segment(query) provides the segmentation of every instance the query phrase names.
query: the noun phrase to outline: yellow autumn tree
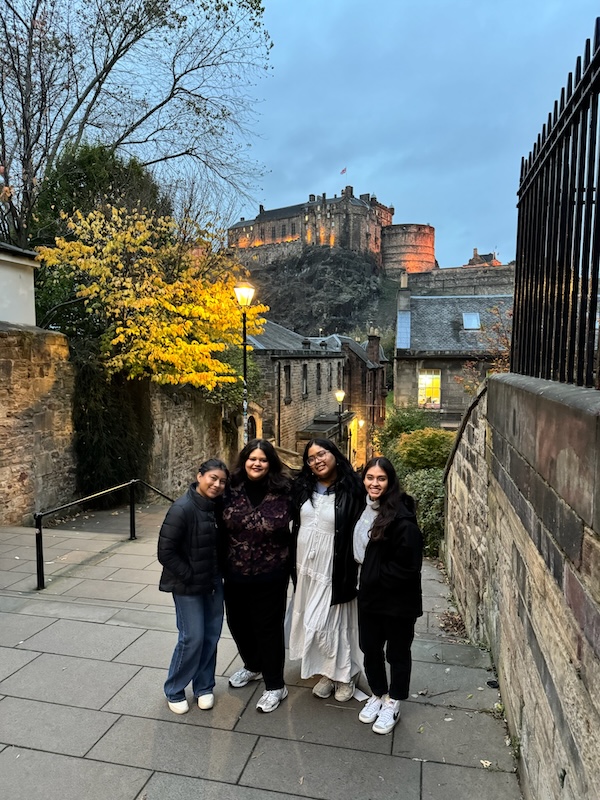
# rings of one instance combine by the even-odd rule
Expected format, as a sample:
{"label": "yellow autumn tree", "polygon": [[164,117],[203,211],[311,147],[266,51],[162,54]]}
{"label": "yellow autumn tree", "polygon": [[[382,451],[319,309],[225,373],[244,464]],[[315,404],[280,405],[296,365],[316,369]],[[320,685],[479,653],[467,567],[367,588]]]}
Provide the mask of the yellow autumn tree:
{"label": "yellow autumn tree", "polygon": [[[109,374],[122,373],[131,379],[147,377],[160,384],[188,384],[210,391],[220,385],[235,382],[240,378],[222,356],[227,349],[241,344],[242,332],[241,313],[232,288],[246,275],[245,270],[216,248],[213,235],[192,223],[179,224],[171,217],[154,217],[145,213],[108,206],[85,215],[78,212],[66,220],[69,232],[68,238],[57,238],[55,247],[39,247],[39,259],[65,279],[73,279],[87,312],[96,316],[102,327],[102,359]],[[247,310],[247,333],[260,333],[267,306],[256,304]]]}

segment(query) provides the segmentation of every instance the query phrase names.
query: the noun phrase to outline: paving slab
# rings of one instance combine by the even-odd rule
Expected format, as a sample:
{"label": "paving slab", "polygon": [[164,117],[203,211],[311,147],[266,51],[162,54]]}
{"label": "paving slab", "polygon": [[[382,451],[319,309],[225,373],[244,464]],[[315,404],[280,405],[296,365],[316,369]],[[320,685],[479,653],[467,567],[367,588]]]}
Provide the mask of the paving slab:
{"label": "paving slab", "polygon": [[191,711],[176,718],[168,708],[163,691],[163,685],[167,675],[167,669],[141,668],[115,695],[103,708],[103,710],[130,716],[141,717],[179,724],[205,726],[228,730],[232,730],[236,727],[240,717],[249,703],[255,686],[234,690],[228,687],[227,678],[217,676],[215,690],[215,707],[210,710],[201,710],[194,704],[190,688],[187,693]]}
{"label": "paving slab", "polygon": [[8,587],[14,586],[18,583],[23,580],[23,574],[10,570],[8,571],[4,570],[0,572],[0,589],[10,588]]}
{"label": "paving slab", "polygon": [[469,769],[462,767],[432,763],[423,763],[423,783],[421,800],[449,800],[449,798],[479,798],[486,800],[505,800],[510,797],[519,798],[520,792],[516,775],[487,769]]}
{"label": "paving slab", "polygon": [[110,554],[101,562],[103,566],[107,567],[124,568],[129,568],[142,570],[154,562],[156,558],[150,555],[124,554]]}
{"label": "paving slab", "polygon": [[[61,602],[56,599],[46,599],[47,595],[39,593],[32,599],[30,595],[23,598],[18,607],[19,612],[23,614],[30,614],[36,616],[47,616],[59,619],[66,619],[104,623],[116,614],[113,606],[103,607],[99,605],[80,604],[73,601],[67,602]],[[3,602],[12,598],[1,598],[0,608],[9,609],[11,604]],[[17,608],[16,600],[12,608]]]}
{"label": "paving slab", "polygon": [[0,740],[9,744],[73,756],[83,756],[118,719],[118,715],[86,709],[75,708],[18,698],[6,697],[0,702]]}
{"label": "paving slab", "polygon": [[[141,669],[136,666],[47,654],[38,655],[24,651],[12,650],[12,655],[30,657],[30,663],[25,662],[19,666],[15,662],[7,676],[0,684],[0,694],[83,708],[100,709]],[[2,673],[2,654],[0,649],[0,676]]]}
{"label": "paving slab", "polygon": [[229,783],[237,783],[244,767],[254,748],[256,737],[247,734],[140,718],[122,717],[90,751],[87,758],[194,777],[202,777]]}
{"label": "paving slab", "polygon": [[393,755],[472,767],[483,769],[482,761],[490,762],[494,769],[512,772],[515,768],[515,762],[510,748],[506,743],[507,730],[489,713],[456,709],[447,709],[408,701],[402,704],[402,719],[394,730]]}
{"label": "paving slab", "polygon": [[447,666],[419,661],[414,661],[412,670],[410,690],[410,699],[430,704],[478,710],[492,709],[499,699],[498,690],[487,687],[486,683],[494,674],[486,670],[455,665]]}
{"label": "paving slab", "polygon": [[126,601],[131,599],[140,592],[140,587],[139,583],[123,582],[115,580],[110,577],[105,580],[85,579],[78,580],[77,584],[63,592],[63,594],[79,598]]}
{"label": "paving slab", "polygon": [[152,585],[144,586],[138,585],[138,591],[132,598],[133,601],[143,604],[173,607],[173,599],[170,593],[163,592],[158,589],[158,577],[152,580]]}
{"label": "paving slab", "polygon": [[[50,575],[45,575],[45,596],[62,594],[81,583],[81,579],[66,577],[54,577]],[[24,577],[20,572],[21,580],[17,583],[13,584],[9,587],[14,591],[25,591],[27,592],[36,591],[37,587],[37,577],[34,571]]]}
{"label": "paving slab", "polygon": [[288,697],[274,713],[262,714],[256,710],[256,703],[265,687],[262,681],[257,684],[252,698],[242,715],[236,730],[269,737],[325,745],[336,746],[343,742],[344,747],[376,753],[390,754],[392,750],[392,737],[373,734],[369,727],[359,721],[357,717],[364,703],[353,700],[343,703],[336,702],[334,698],[320,699],[313,696],[310,688],[290,686]]}
{"label": "paving slab", "polygon": [[5,612],[15,612],[20,610],[29,603],[29,598],[26,596],[17,595],[11,596],[4,594],[0,594],[0,611]]}
{"label": "paving slab", "polygon": [[34,635],[18,647],[24,649],[38,649],[46,653],[50,653],[83,657],[93,659],[111,660],[121,653],[124,649],[144,633],[142,629],[127,628],[116,626],[110,626],[89,622],[59,619],[39,633]]}
{"label": "paving slab", "polygon": [[[286,789],[303,797],[318,798],[325,800],[347,800],[351,798],[375,800],[390,800],[401,796],[403,800],[420,800],[420,782],[421,764],[413,761],[338,747],[330,747],[314,744],[261,737],[242,775],[240,784],[275,791]],[[456,797],[471,797],[463,794]]]}
{"label": "paving slab", "polygon": [[41,796],[45,800],[127,800],[134,800],[152,773],[144,770],[91,761],[79,758],[7,746],[0,754],[0,768],[3,795],[10,800],[29,800]]}
{"label": "paving slab", "polygon": [[493,669],[489,651],[472,646],[468,647],[462,645],[416,637],[413,643],[412,650],[413,660],[428,661],[449,665],[459,665],[473,667],[477,667],[488,670]]}
{"label": "paving slab", "polygon": [[152,583],[156,580],[156,576],[154,574],[148,575],[147,568],[143,570],[131,569],[118,569],[110,575],[110,580],[117,581],[137,583],[141,583],[147,585]]}
{"label": "paving slab", "polygon": [[127,609],[123,609],[116,612],[109,620],[107,624],[121,625],[131,627],[138,627],[156,630],[161,630],[173,632],[177,631],[175,615],[167,613],[165,609],[147,608],[143,610]]}
{"label": "paving slab", "polygon": [[0,682],[17,672],[23,667],[40,656],[42,654],[34,652],[18,651],[11,648],[4,647],[0,647]]}
{"label": "paving slab", "polygon": [[114,576],[119,570],[113,567],[107,567],[100,565],[79,565],[77,566],[72,566],[68,568],[68,573],[71,577],[99,580],[104,580],[110,576]]}
{"label": "paving slab", "polygon": [[3,612],[0,612],[0,646],[5,647],[13,647],[22,643],[34,634],[42,630],[54,621],[52,618],[48,618],[28,616]]}
{"label": "paving slab", "polygon": [[267,792],[246,787],[233,785],[198,779],[155,773],[135,800],[296,800],[300,800],[301,796],[294,794],[274,792]]}

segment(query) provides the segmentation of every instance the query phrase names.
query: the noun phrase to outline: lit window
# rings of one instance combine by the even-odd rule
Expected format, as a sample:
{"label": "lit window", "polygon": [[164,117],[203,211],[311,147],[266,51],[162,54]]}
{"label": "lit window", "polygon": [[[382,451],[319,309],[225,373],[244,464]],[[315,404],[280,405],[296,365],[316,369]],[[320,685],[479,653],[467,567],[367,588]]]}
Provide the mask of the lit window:
{"label": "lit window", "polygon": [[466,330],[477,330],[481,329],[480,316],[479,312],[472,312],[466,313],[466,311],[463,315],[463,328]]}
{"label": "lit window", "polygon": [[441,370],[432,369],[428,370],[420,370],[418,377],[418,406],[424,408],[439,409],[441,397]]}

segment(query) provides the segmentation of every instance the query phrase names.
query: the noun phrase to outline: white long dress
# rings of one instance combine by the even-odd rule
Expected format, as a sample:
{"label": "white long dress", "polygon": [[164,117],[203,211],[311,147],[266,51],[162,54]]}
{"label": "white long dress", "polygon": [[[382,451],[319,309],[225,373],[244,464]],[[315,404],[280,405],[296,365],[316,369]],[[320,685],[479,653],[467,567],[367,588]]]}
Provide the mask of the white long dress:
{"label": "white long dress", "polygon": [[314,675],[324,675],[332,680],[347,683],[362,670],[362,656],[358,642],[358,613],[356,600],[331,606],[335,519],[335,494],[316,494],[304,503],[300,511],[300,524],[297,547],[297,585],[291,605],[290,658],[294,660],[301,659],[301,678],[308,678]]}

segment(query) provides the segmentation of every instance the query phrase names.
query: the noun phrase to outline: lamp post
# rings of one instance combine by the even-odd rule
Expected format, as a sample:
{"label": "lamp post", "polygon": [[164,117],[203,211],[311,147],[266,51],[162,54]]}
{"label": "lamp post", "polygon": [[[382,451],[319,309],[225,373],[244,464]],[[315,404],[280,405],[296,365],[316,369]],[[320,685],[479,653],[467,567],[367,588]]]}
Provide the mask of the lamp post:
{"label": "lamp post", "polygon": [[256,289],[248,282],[242,282],[233,288],[238,303],[242,310],[242,337],[243,359],[243,402],[242,406],[243,418],[243,445],[245,446],[248,442],[248,400],[247,377],[247,338],[246,333],[247,309],[251,304]]}
{"label": "lamp post", "polygon": [[340,446],[341,448],[342,442],[342,436],[343,432],[342,427],[342,421],[343,403],[345,395],[345,391],[343,389],[339,389],[335,391],[335,397],[338,404],[338,431]]}

